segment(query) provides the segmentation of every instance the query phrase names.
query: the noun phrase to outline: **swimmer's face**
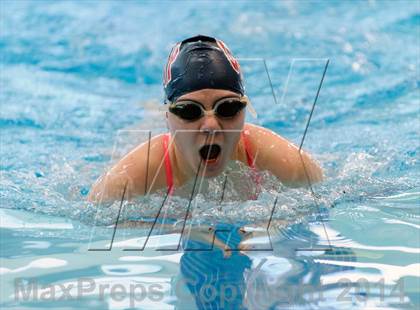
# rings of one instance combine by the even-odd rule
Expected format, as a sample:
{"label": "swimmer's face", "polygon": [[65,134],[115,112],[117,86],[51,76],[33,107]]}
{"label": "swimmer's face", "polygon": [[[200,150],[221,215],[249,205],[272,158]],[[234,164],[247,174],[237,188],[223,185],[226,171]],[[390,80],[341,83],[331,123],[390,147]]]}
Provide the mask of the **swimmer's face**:
{"label": "swimmer's face", "polygon": [[[185,168],[196,173],[200,166],[200,175],[208,177],[216,176],[222,172],[236,149],[240,136],[240,131],[243,129],[245,117],[245,109],[241,109],[237,114],[232,117],[224,118],[213,113],[209,113],[197,119],[191,120],[185,120],[171,112],[167,113],[168,126],[172,136],[174,137],[177,152],[181,157],[180,162],[188,167]],[[216,103],[223,102],[225,98],[239,99],[240,95],[232,91],[215,89],[205,89],[185,94],[176,100],[176,105],[181,104],[190,104],[192,101],[199,104],[207,111],[211,111]],[[227,102],[225,104],[231,104]]]}

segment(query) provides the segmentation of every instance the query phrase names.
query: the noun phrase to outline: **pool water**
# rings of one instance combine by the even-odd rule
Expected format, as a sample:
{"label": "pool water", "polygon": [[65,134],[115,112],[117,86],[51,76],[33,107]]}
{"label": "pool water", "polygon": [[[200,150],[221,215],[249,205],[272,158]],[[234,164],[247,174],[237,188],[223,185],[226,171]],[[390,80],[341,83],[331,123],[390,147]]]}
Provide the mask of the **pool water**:
{"label": "pool water", "polygon": [[[419,161],[420,105],[420,1],[284,1],[186,2],[40,1],[0,1],[0,118],[1,144],[0,273],[1,277],[0,306],[5,309],[87,308],[94,309],[280,309],[418,308],[420,304],[420,177]],[[245,237],[239,229],[243,224],[255,229],[246,242],[254,247],[246,252],[233,251],[228,254],[215,247],[212,251],[205,242],[183,240],[180,247],[180,221],[189,203],[188,199],[174,197],[167,201],[165,212],[175,218],[172,229],[155,229],[148,238],[152,222],[146,220],[156,214],[162,203],[162,195],[153,195],[124,204],[119,219],[127,224],[113,230],[120,207],[119,203],[100,207],[84,202],[91,184],[114,162],[136,144],[147,139],[150,129],[154,135],[167,130],[159,107],[163,97],[161,82],[163,65],[173,43],[198,33],[215,36],[224,40],[239,59],[244,72],[247,92],[259,116],[248,121],[267,127],[299,144],[327,61],[329,65],[303,147],[312,153],[325,169],[326,181],[314,186],[314,195],[307,189],[288,189],[266,174],[263,190],[256,201],[219,200],[223,177],[212,181],[212,195],[199,195],[191,202],[192,218],[183,234],[188,236],[190,227],[204,227],[203,223],[213,223],[218,237],[235,250]],[[272,220],[267,233],[266,224],[274,207]],[[139,219],[143,220],[141,225],[128,225]]]}

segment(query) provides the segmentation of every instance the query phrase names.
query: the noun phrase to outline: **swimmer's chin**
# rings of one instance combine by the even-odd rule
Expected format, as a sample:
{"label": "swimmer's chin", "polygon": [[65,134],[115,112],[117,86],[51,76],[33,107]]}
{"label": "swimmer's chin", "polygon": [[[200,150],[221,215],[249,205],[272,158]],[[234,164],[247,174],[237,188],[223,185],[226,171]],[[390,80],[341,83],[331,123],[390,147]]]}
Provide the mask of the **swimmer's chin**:
{"label": "swimmer's chin", "polygon": [[222,173],[227,163],[225,161],[222,156],[219,156],[215,162],[210,162],[202,161],[200,165],[200,170],[199,175],[202,177],[208,178],[212,178],[216,177]]}
{"label": "swimmer's chin", "polygon": [[214,171],[208,172],[210,171],[206,171],[200,175],[203,177],[209,179],[214,178],[220,175],[223,171],[224,170],[219,170],[221,171]]}

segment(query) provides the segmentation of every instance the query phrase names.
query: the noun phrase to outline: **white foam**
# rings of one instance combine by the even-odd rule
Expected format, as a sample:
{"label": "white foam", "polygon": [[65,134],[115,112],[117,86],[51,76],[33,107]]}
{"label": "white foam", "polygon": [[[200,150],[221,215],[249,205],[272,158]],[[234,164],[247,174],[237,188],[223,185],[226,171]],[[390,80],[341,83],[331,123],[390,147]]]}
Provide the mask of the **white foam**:
{"label": "white foam", "polygon": [[0,209],[0,228],[17,229],[31,229],[35,228],[48,229],[73,229],[72,223],[64,219],[56,217],[49,217],[24,211],[18,210],[8,210]]}

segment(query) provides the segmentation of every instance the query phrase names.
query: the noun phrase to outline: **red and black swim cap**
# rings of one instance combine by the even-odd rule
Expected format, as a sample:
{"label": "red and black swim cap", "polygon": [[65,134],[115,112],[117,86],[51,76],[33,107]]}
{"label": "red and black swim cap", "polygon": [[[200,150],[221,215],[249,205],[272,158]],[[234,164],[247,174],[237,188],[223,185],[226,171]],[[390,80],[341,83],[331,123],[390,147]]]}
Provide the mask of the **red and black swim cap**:
{"label": "red and black swim cap", "polygon": [[163,83],[165,94],[165,103],[175,101],[184,94],[205,88],[230,90],[239,94],[244,95],[244,89],[241,71],[238,61],[234,57],[226,45],[220,40],[210,37],[201,35],[197,35],[176,44],[172,49],[165,67]]}

